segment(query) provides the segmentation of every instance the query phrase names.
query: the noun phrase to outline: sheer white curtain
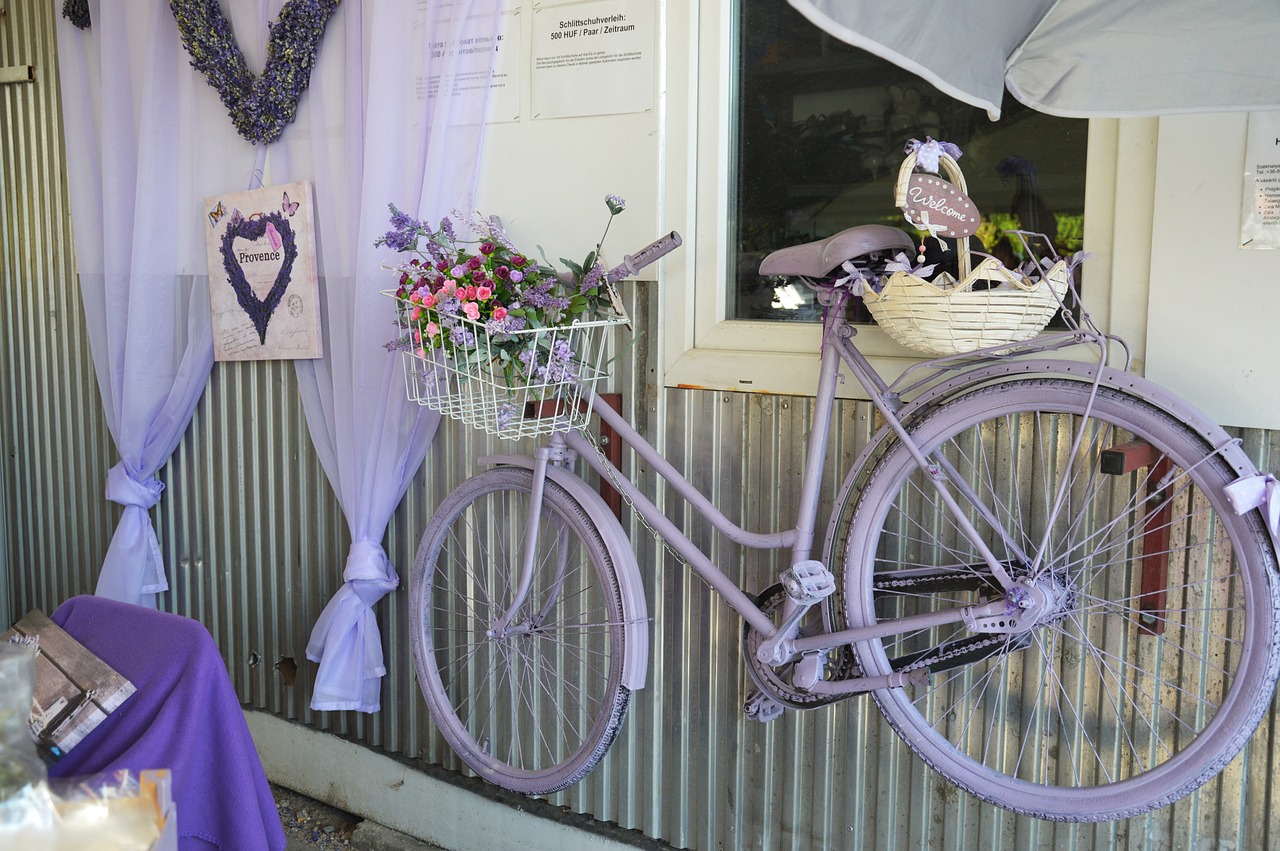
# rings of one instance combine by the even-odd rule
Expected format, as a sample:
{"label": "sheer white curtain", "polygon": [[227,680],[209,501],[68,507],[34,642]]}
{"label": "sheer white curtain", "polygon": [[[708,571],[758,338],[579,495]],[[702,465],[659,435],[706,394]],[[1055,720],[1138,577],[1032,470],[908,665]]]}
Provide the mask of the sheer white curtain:
{"label": "sheer white curtain", "polygon": [[[312,84],[327,96],[305,98],[297,123],[272,149],[272,180],[315,180],[321,262],[322,319],[326,334],[324,359],[295,363],[312,441],[344,511],[353,542],[344,567],[342,584],[317,621],[306,653],[320,664],[311,703],[312,709],[378,711],[380,678],[385,674],[380,633],[372,606],[400,581],[382,546],[388,521],[422,461],[439,418],[406,401],[399,357],[383,348],[395,335],[392,302],[378,293],[395,285],[395,276],[382,265],[397,262],[396,254],[372,245],[389,227],[388,202],[422,219],[436,221],[455,208],[471,208],[493,50],[456,49],[495,35],[498,0],[437,0],[415,3],[344,2],[330,23]],[[432,42],[448,47],[432,51]],[[327,94],[344,91],[341,100]]]}
{"label": "sheer white curtain", "polygon": [[155,477],[180,440],[207,380],[213,357],[201,215],[202,197],[234,187],[246,187],[256,152],[237,137],[226,120],[209,121],[192,94],[206,83],[190,69],[167,3],[111,3],[105,13],[91,1],[92,29],[80,30],[59,17],[57,31],[74,240],[90,345],[107,421],[121,461],[107,475],[106,497],[125,506],[102,567],[96,593],[119,600],[151,605],[168,584],[148,510],[159,500],[164,486]]}
{"label": "sheer white curtain", "polygon": [[[394,280],[381,266],[397,258],[372,242],[388,228],[388,202],[429,221],[472,203],[493,50],[475,48],[496,33],[499,0],[345,0],[330,20],[297,119],[268,150],[238,138],[215,91],[190,67],[167,2],[108,4],[105,12],[91,0],[92,29],[81,31],[60,19],[59,39],[76,246],[93,353],[107,414],[123,462],[109,475],[108,497],[127,506],[107,558],[98,592],[118,599],[148,601],[167,586],[148,512],[163,488],[155,478],[185,429],[212,365],[212,351],[201,202],[204,197],[251,185],[250,177],[264,166],[270,183],[307,179],[314,182],[325,357],[296,366],[312,441],[347,517],[353,543],[343,571],[344,583],[318,619],[307,654],[320,663],[312,707],[377,711],[383,652],[373,605],[399,582],[381,544],[390,517],[425,454],[438,420],[405,400],[399,361],[382,347],[394,336],[392,303],[377,294]],[[263,68],[268,20],[274,20],[285,0],[260,0],[255,4],[223,4],[252,71]]]}

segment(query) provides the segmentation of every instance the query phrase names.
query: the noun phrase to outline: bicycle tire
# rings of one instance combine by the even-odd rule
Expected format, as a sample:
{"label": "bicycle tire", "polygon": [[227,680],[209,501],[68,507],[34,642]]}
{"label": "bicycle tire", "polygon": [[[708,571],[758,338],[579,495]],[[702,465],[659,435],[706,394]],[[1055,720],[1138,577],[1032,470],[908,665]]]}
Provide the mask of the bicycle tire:
{"label": "bicycle tire", "polygon": [[[1278,667],[1275,553],[1257,512],[1234,515],[1221,490],[1237,475],[1194,429],[1132,395],[1102,387],[1085,421],[1090,385],[1064,379],[1028,379],[977,390],[937,407],[909,428],[915,441],[936,461],[944,456],[990,506],[1032,564],[1019,560],[974,510],[969,516],[997,557],[1017,576],[1030,576],[1055,591],[1054,618],[1019,636],[969,633],[961,624],[853,644],[853,653],[868,675],[921,667],[931,670],[929,685],[877,691],[872,696],[902,740],[939,773],[981,799],[1021,813],[1058,821],[1100,821],[1132,816],[1173,802],[1216,775],[1244,746],[1273,698]],[[858,500],[845,549],[843,615],[853,625],[998,597],[998,584],[944,509],[906,447],[899,442],[880,459]],[[1116,476],[1099,472],[1099,454],[1133,439],[1157,448],[1146,466]],[[1045,528],[1057,483],[1070,482],[1065,508],[1046,535]],[[1163,553],[1165,577],[1142,584],[1143,558],[1158,572]],[[1031,571],[1043,539],[1045,559]],[[1073,456],[1071,438],[1084,436]]]}
{"label": "bicycle tire", "polygon": [[436,726],[463,763],[484,780],[531,796],[559,791],[583,779],[603,758],[622,724],[631,695],[622,680],[625,634],[619,585],[605,543],[586,511],[556,483],[545,480],[534,582],[506,637],[494,637],[491,628],[509,605],[519,581],[523,532],[531,500],[532,472],[519,468],[495,468],[467,480],[446,497],[426,528],[415,559],[411,592],[412,645],[419,684]]}

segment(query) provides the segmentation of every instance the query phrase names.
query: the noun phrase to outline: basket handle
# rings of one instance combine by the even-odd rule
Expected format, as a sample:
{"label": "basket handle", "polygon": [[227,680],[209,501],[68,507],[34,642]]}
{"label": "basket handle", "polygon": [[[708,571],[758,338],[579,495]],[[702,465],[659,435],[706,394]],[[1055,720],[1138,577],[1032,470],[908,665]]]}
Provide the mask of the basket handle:
{"label": "basket handle", "polygon": [[[917,163],[917,151],[911,151],[901,164],[895,186],[895,204],[900,210],[906,206],[909,182]],[[940,172],[946,172],[943,176],[963,193],[967,194],[967,185],[963,174],[955,158],[945,152],[939,152]],[[969,252],[969,237],[965,236],[957,240],[958,262],[958,280],[964,280],[969,274],[972,267]],[[918,227],[917,223],[912,222],[908,217],[907,221],[914,227]]]}

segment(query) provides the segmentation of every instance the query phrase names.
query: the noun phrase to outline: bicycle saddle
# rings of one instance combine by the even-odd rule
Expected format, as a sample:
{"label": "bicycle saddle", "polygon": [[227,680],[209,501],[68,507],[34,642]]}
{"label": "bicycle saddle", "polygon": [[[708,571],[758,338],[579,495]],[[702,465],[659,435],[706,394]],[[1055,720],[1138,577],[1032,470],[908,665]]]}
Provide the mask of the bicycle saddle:
{"label": "bicycle saddle", "polygon": [[846,229],[824,239],[779,249],[767,255],[761,263],[760,274],[790,276],[797,275],[816,278],[823,277],[848,260],[875,252],[890,252],[903,251],[914,257],[915,245],[905,232],[887,225],[867,224]]}

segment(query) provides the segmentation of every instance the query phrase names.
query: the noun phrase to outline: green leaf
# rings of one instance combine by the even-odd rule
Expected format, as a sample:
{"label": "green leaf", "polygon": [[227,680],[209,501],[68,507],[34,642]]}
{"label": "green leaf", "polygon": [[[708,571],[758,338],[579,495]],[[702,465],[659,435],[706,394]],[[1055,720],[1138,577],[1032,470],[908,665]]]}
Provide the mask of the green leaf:
{"label": "green leaf", "polygon": [[559,259],[566,267],[576,275],[580,277],[584,274],[583,267],[563,257]]}

